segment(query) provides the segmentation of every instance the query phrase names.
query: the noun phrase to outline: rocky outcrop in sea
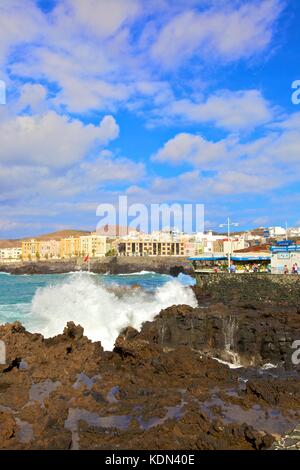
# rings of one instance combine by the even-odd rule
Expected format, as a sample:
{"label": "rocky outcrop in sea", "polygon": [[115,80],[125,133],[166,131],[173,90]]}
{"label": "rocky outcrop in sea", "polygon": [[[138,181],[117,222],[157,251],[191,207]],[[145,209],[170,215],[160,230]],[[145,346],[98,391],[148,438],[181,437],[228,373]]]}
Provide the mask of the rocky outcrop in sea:
{"label": "rocky outcrop in sea", "polygon": [[[90,268],[92,272],[102,274],[110,273],[114,275],[119,274],[125,274],[134,273],[142,271],[154,271],[158,273],[176,276],[181,272],[188,274],[193,273],[193,268],[192,264],[186,257],[168,256],[127,257],[123,256],[92,258],[90,261]],[[13,274],[56,274],[80,271],[81,270],[88,270],[88,264],[81,258],[64,259],[56,260],[27,261],[15,263],[4,263],[0,264],[0,272],[5,272]]]}

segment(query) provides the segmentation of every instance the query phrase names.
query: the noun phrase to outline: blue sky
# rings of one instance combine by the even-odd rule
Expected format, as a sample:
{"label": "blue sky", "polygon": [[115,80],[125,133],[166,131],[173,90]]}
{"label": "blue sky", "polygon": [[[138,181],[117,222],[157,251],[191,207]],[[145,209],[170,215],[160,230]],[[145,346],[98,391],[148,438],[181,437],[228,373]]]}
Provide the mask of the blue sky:
{"label": "blue sky", "polygon": [[19,237],[67,228],[95,228],[98,221],[95,211],[99,203],[116,203],[119,195],[127,195],[130,203],[200,203],[205,205],[205,227],[214,229],[229,216],[246,228],[267,225],[300,225],[300,106],[292,103],[292,83],[300,78],[300,2],[295,0],[78,0],[0,0],[0,79],[6,82],[7,104],[0,107],[0,238]]}

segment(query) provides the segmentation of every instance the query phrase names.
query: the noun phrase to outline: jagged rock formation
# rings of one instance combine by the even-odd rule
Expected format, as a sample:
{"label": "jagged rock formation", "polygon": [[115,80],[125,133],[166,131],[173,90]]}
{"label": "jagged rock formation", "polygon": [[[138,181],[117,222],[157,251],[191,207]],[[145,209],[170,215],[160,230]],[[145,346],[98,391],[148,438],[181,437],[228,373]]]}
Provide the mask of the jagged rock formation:
{"label": "jagged rock formation", "polygon": [[[69,323],[61,335],[48,339],[39,334],[28,333],[20,323],[0,326],[0,339],[5,343],[7,355],[6,365],[0,366],[0,448],[5,449],[244,449],[296,448],[300,417],[300,366],[291,361],[293,340],[300,340],[300,317],[298,305],[298,279],[289,280],[282,287],[280,279],[265,278],[262,289],[258,277],[233,277],[229,286],[226,277],[211,277],[208,283],[194,288],[200,307],[174,306],[163,311],[151,322],[144,323],[140,332],[128,327],[117,338],[113,352],[105,352],[99,342],[94,343],[85,337],[82,327]],[[219,360],[243,364],[240,368],[232,369]],[[282,297],[283,289],[288,295]]]}
{"label": "jagged rock formation", "polygon": [[5,449],[225,449],[266,449],[271,447],[272,443],[295,427],[299,421],[300,398],[299,381],[299,371],[247,369],[232,369],[194,350],[188,345],[179,345],[171,350],[148,334],[151,325],[146,325],[140,334],[131,328],[126,329],[118,338],[113,352],[104,352],[100,343],[93,343],[85,337],[82,327],[69,323],[62,334],[51,339],[44,339],[41,335],[27,333],[20,323],[0,327],[0,338],[7,345],[7,364],[0,369],[0,448]]}
{"label": "jagged rock formation", "polygon": [[144,323],[140,336],[165,348],[173,349],[181,345],[188,346],[194,349],[233,363],[240,363],[245,366],[263,364],[269,362],[276,364],[282,362],[288,367],[292,367],[291,360],[293,352],[292,345],[294,341],[300,338],[300,315],[296,308],[282,307],[275,309],[273,305],[262,308],[246,305],[240,307],[221,304],[215,304],[200,308],[193,308],[185,305],[170,307],[160,313],[153,322]]}

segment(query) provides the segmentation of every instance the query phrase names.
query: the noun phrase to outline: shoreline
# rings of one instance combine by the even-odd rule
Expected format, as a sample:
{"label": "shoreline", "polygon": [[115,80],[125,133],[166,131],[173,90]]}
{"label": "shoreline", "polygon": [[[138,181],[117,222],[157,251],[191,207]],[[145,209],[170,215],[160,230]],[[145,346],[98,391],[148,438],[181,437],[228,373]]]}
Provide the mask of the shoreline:
{"label": "shoreline", "polygon": [[[176,257],[172,256],[168,257],[149,257],[112,257],[94,258],[90,260],[90,271],[99,274],[129,274],[144,271],[154,271],[160,274],[168,274],[176,277],[180,272],[187,274],[193,274],[193,267],[186,257]],[[74,272],[82,270],[87,270],[87,264],[83,262],[82,258],[64,260],[38,261],[33,262],[29,261],[14,263],[4,263],[0,264],[0,272],[15,274],[61,274],[70,272]]]}

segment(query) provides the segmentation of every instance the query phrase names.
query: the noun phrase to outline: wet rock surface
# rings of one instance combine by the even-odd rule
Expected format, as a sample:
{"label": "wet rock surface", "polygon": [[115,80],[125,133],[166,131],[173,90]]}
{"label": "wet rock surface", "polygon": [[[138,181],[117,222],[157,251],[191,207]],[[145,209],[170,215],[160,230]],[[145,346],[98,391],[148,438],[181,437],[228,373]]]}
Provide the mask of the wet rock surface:
{"label": "wet rock surface", "polygon": [[[245,367],[234,370],[210,357],[207,351],[201,351],[193,342],[186,344],[185,337],[178,333],[173,322],[170,331],[176,330],[171,339],[162,335],[159,323],[164,316],[177,318],[176,323],[186,323],[185,317],[192,314],[193,309],[180,306],[162,313],[152,324],[145,324],[140,333],[129,327],[117,338],[114,351],[105,353],[99,342],[94,343],[84,336],[84,330],[70,321],[62,334],[50,339],[44,339],[42,335],[27,333],[20,323],[0,326],[0,339],[6,343],[7,364],[0,367],[0,448],[5,449],[210,449],[249,449],[258,450],[269,449],[296,428],[300,420],[300,406],[299,367],[287,368],[283,365],[277,368]],[[194,330],[195,340],[202,344],[196,337],[199,332]]]}
{"label": "wet rock surface", "polygon": [[69,322],[61,335],[46,340],[41,334],[30,334],[19,322],[0,326],[0,338],[6,345],[6,365],[0,365],[0,449],[253,449],[299,449],[300,395],[300,365],[292,362],[293,342],[300,339],[299,279],[292,277],[285,280],[243,276],[234,278],[226,276],[208,278],[194,289],[199,306],[194,308],[185,305],[173,306],[163,311],[151,322],[144,323],[140,332],[128,326],[117,338],[113,352],[105,352],[100,343],[91,341],[85,336],[82,326]]}
{"label": "wet rock surface", "polygon": [[292,368],[293,343],[300,339],[300,315],[297,309],[291,306],[281,306],[269,304],[255,308],[249,305],[228,305],[221,303],[217,303],[194,308],[184,305],[170,307],[162,311],[153,322],[144,323],[139,337],[165,348],[173,349],[180,345],[186,346],[222,360],[247,366],[252,365],[262,365],[266,363],[280,364],[284,363],[286,368]]}
{"label": "wet rock surface", "polygon": [[300,424],[299,426],[292,431],[292,432],[287,435],[283,437],[272,445],[272,450],[300,450]]}

